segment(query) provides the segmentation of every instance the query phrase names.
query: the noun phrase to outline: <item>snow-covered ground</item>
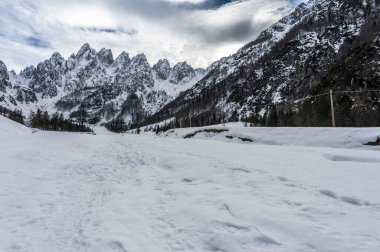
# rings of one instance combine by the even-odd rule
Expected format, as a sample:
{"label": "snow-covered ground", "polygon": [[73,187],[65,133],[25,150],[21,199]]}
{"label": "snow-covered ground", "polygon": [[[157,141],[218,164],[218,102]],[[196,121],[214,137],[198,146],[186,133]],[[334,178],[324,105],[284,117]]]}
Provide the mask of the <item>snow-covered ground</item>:
{"label": "snow-covered ground", "polygon": [[[262,251],[380,251],[380,147],[357,148],[353,144],[348,148],[314,147],[302,146],[301,141],[294,145],[271,145],[256,143],[224,142],[219,139],[212,140],[157,137],[152,135],[118,135],[98,130],[96,135],[74,133],[34,132],[0,116],[0,251],[126,251],[130,252],[207,251],[253,252]],[[337,130],[335,136],[338,140],[342,135]],[[317,129],[309,129],[310,134]]]}
{"label": "snow-covered ground", "polygon": [[324,147],[373,149],[373,147],[366,148],[364,144],[375,141],[380,137],[380,128],[304,128],[300,127],[286,128],[244,127],[244,123],[227,123],[223,125],[210,126],[197,128],[184,128],[171,130],[159,134],[164,137],[181,138],[205,139],[228,142],[240,142],[259,144],[290,146],[294,145],[299,146],[305,146]]}

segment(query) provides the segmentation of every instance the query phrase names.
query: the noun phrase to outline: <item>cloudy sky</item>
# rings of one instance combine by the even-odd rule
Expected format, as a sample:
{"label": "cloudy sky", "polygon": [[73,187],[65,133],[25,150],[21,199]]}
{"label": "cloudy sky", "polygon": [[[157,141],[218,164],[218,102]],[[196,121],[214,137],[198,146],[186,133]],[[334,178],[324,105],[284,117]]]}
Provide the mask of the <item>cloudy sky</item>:
{"label": "cloudy sky", "polygon": [[50,57],[53,52],[58,51],[66,58],[72,53],[76,53],[83,44],[87,42],[98,51],[103,47],[112,49],[114,58],[124,50],[133,56],[139,53],[145,53],[150,63],[154,64],[159,58],[167,58],[173,64],[180,61],[186,61],[196,67],[206,67],[215,60],[233,53],[246,43],[253,40],[261,31],[288,13],[303,0],[106,0],[0,0],[0,58],[9,68],[19,71],[29,65],[33,65]]}

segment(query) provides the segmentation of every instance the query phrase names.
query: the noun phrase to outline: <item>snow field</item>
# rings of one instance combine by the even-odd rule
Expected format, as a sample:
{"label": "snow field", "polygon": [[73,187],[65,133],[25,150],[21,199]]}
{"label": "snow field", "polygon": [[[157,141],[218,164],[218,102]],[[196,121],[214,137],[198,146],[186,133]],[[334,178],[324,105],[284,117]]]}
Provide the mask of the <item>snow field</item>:
{"label": "snow field", "polygon": [[98,135],[70,133],[42,132],[32,133],[28,128],[18,128],[6,119],[0,118],[0,128],[8,131],[1,130],[0,164],[0,251],[206,251],[377,251],[380,246],[380,193],[378,183],[380,176],[380,161],[378,148],[338,148],[250,144],[199,139],[183,139],[156,137],[149,135],[117,135],[98,131]]}

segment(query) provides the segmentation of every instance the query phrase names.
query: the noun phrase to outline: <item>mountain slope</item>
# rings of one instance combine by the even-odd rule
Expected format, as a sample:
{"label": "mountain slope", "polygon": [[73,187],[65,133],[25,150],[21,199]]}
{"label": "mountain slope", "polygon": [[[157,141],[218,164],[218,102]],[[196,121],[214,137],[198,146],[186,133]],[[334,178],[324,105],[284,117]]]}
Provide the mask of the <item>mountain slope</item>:
{"label": "mountain slope", "polygon": [[99,123],[104,123],[114,120],[122,120],[131,124],[135,124],[146,116],[155,112],[165,104],[175,98],[178,94],[194,85],[204,74],[204,69],[194,69],[185,62],[179,63],[172,68],[167,60],[160,60],[155,66],[151,67],[143,53],[131,58],[124,51],[115,60],[110,49],[103,49],[98,52],[91,48],[89,44],[84,44],[77,53],[72,55],[66,60],[58,53],[54,53],[51,58],[40,63],[36,67],[32,66],[25,68],[19,75],[14,72],[8,72],[4,63],[0,62],[0,105],[12,109],[20,109],[26,114],[38,108],[47,109],[50,113],[61,112],[67,116],[81,121],[94,124]]}
{"label": "mountain slope", "polygon": [[[208,74],[192,88],[167,105],[159,112],[146,121],[150,123],[175,117],[184,124],[188,124],[191,116],[194,125],[204,125],[210,123],[220,121],[222,117],[239,118],[268,125],[268,119],[275,113],[277,125],[282,112],[290,114],[292,125],[307,126],[329,126],[329,102],[326,97],[306,101],[317,105],[307,113],[313,113],[313,118],[306,121],[306,115],[301,114],[304,99],[312,95],[323,94],[331,88],[335,90],[355,90],[380,87],[379,75],[380,69],[378,47],[380,22],[379,17],[380,2],[376,0],[359,1],[355,0],[312,0],[299,6],[292,13],[265,31],[254,41],[246,45],[235,54],[213,64],[208,70]],[[379,103],[380,93],[375,93],[366,107],[367,114],[363,116],[370,119],[374,114],[380,116]],[[342,125],[363,126],[372,126],[378,122],[367,120],[363,122],[356,118],[355,121],[344,122],[340,121]],[[346,94],[352,105],[348,110],[357,108],[358,98]],[[359,64],[351,59],[351,67],[339,68],[340,63],[350,61],[351,56],[354,60],[362,57]],[[343,77],[344,73],[350,73],[354,65],[357,65],[354,80],[348,76]],[[338,103],[342,96],[337,96],[338,109],[347,110],[347,105]],[[339,69],[340,78],[336,79],[337,69]],[[343,111],[338,117],[344,117]],[[283,122],[282,126],[289,126]],[[370,77],[370,82],[366,81]]]}

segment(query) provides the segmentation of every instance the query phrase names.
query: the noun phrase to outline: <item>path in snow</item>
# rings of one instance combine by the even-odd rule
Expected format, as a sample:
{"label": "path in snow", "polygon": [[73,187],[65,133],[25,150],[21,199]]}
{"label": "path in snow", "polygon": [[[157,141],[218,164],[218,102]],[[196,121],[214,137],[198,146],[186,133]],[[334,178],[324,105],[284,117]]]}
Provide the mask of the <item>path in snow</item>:
{"label": "path in snow", "polygon": [[256,145],[199,140],[165,139],[148,136],[92,135],[38,132],[34,134],[2,134],[0,152],[0,251],[219,251],[376,251],[380,246],[380,193],[378,185],[380,174],[379,151]]}

